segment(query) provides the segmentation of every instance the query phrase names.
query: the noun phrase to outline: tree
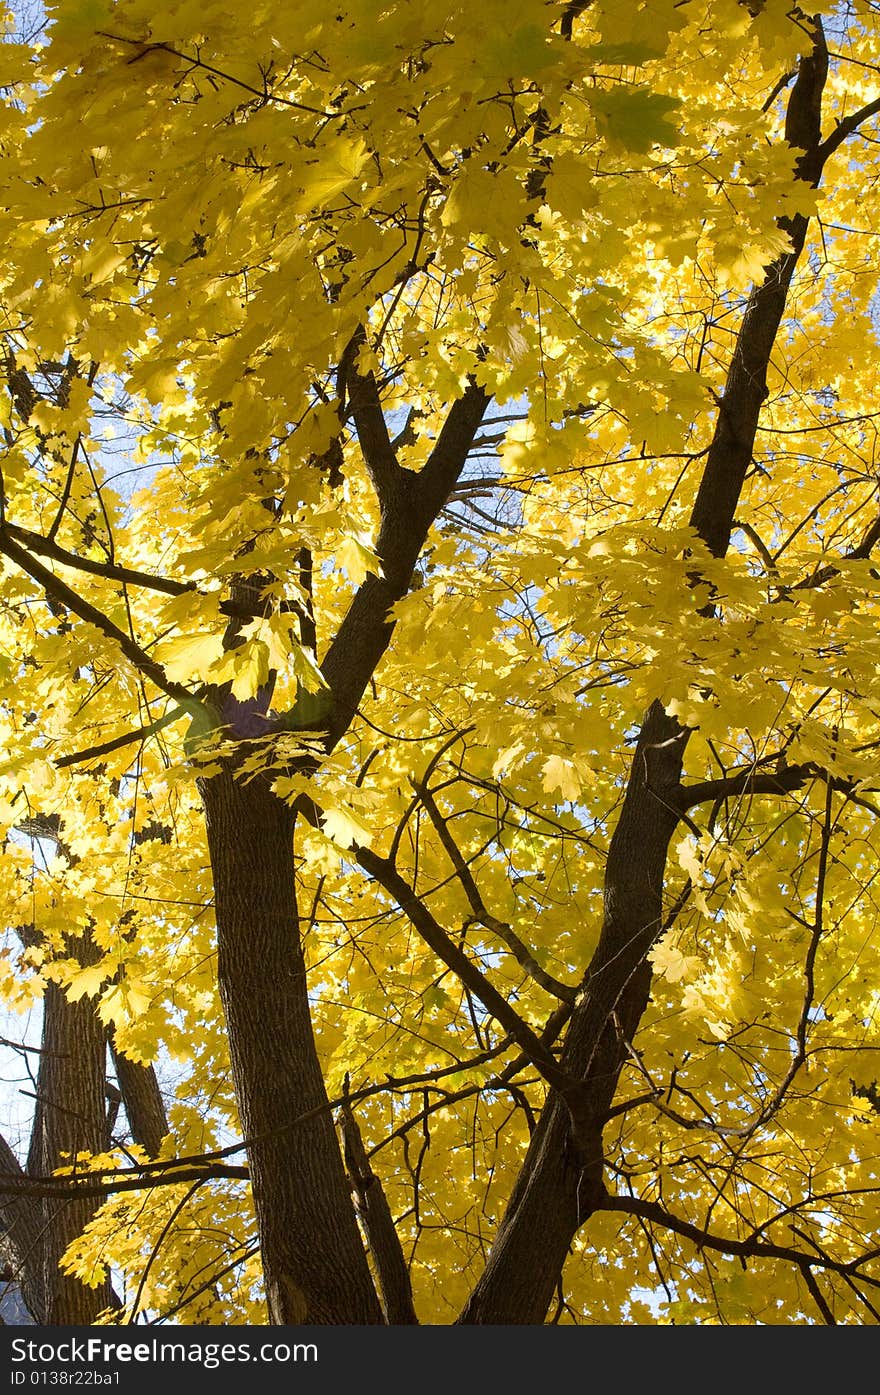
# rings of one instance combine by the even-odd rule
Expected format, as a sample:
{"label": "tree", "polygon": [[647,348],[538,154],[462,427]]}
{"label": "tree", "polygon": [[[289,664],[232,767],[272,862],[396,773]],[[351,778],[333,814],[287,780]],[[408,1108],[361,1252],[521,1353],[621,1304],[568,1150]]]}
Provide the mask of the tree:
{"label": "tree", "polygon": [[871,1322],[877,1318],[876,922],[878,689],[874,142],[880,33],[872,0],[807,13],[778,0],[481,5],[205,5],[58,0],[42,41],[4,46],[4,398],[2,631],[7,1002],[44,1012],[30,1153],[2,1152],[4,1213],[30,1310],[43,1322],[127,1321],[149,1312],[196,1323]]}

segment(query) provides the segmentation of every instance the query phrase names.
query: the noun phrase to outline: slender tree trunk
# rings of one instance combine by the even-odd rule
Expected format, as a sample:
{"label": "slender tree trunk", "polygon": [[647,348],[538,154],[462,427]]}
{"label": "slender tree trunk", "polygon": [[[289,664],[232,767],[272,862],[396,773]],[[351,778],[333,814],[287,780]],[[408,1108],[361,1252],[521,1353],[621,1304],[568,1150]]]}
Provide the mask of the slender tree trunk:
{"label": "slender tree trunk", "polygon": [[356,1212],[362,1224],[374,1265],[385,1319],[389,1325],[413,1325],[419,1322],[414,1306],[409,1268],[381,1182],[373,1171],[351,1106],[347,1103],[342,1111],[343,1153],[355,1201]]}
{"label": "slender tree trunk", "polygon": [[153,1067],[143,1065],[126,1057],[118,1048],[111,1036],[111,1049],[115,1069],[132,1139],[143,1147],[150,1157],[157,1157],[169,1128],[164,1102]]}
{"label": "slender tree trunk", "polygon": [[[234,1083],[248,1152],[271,1321],[281,1323],[382,1324],[383,1314],[367,1262],[314,1043],[296,900],[292,810],[276,797],[263,777],[241,781],[228,762],[221,773],[199,782],[205,813],[215,893],[219,984],[227,1022]],[[373,380],[355,376],[357,434],[382,512],[376,545],[383,576],[368,576],[358,589],[320,665],[328,690],[327,750],[331,749],[347,728],[393,633],[392,607],[406,592],[424,539],[461,473],[489,399],[474,382],[452,405],[428,461],[417,476],[399,467]],[[219,691],[216,696],[227,730],[246,738],[253,707]],[[239,639],[232,625],[225,644],[232,649]]]}
{"label": "slender tree trunk", "polygon": [[664,872],[669,840],[679,818],[674,803],[687,733],[655,702],[645,717],[632,765],[623,809],[609,848],[605,886],[605,913],[599,943],[584,979],[566,1037],[561,1063],[566,1072],[585,1083],[574,1108],[552,1093],[544,1109],[483,1275],[475,1286],[458,1321],[469,1324],[542,1324],[575,1233],[604,1197],[602,1133],[629,1043],[649,1000],[651,974],[646,956],[661,928]]}
{"label": "slender tree trunk", "polygon": [[[3,1235],[3,1258],[10,1257],[15,1277],[9,1282],[11,1287],[17,1290],[32,1319],[40,1322],[39,1314],[31,1307],[31,1302],[41,1301],[42,1287],[36,1276],[29,1284],[30,1292],[25,1293],[30,1274],[37,1269],[44,1221],[41,1203],[38,1199],[26,1195],[0,1194],[0,1229]],[[0,1135],[0,1177],[23,1179],[26,1175],[17,1157],[5,1138]]]}
{"label": "slender tree trunk", "polygon": [[[107,1147],[105,1083],[106,1035],[89,996],[72,1003],[58,986],[50,982],[46,987],[43,1005],[42,1052],[37,1084],[38,1099],[27,1169],[32,1175],[47,1174],[72,1162],[78,1152],[99,1153]],[[40,1202],[42,1226],[38,1245],[24,1269],[23,1293],[28,1307],[38,1321],[48,1325],[90,1325],[115,1301],[108,1279],[92,1287],[62,1273],[58,1265],[68,1245],[81,1234],[100,1204],[91,1199],[46,1199]],[[89,935],[69,939],[69,952],[84,965],[95,961],[96,951]]]}
{"label": "slender tree trunk", "polygon": [[[363,1325],[383,1323],[382,1314],[363,1248],[313,1038],[306,974],[296,905],[292,810],[275,796],[264,779],[239,780],[229,768],[201,783],[215,891],[219,985],[227,1022],[234,1081],[248,1153],[271,1323]],[[319,1111],[302,1123],[296,1122],[311,1111]]]}

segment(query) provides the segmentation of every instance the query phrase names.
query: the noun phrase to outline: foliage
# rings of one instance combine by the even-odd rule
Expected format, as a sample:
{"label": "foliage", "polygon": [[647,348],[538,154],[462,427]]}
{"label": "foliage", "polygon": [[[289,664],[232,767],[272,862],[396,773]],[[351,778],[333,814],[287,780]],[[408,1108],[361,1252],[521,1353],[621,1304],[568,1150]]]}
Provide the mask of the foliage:
{"label": "foliage", "polygon": [[[876,126],[880,29],[872,0],[826,7],[821,20],[779,0],[607,0],[591,4],[396,4],[55,0],[42,37],[0,46],[4,343],[0,638],[5,1002],[23,1013],[54,984],[63,1003],[90,1003],[117,1054],[155,1070],[166,1094],[168,1132],[159,1159],[120,1118],[102,1148],[67,1144],[49,1168],[98,1173],[84,1232],[65,1242],[64,1271],[88,1285],[113,1277],[123,1309],[196,1323],[265,1322],[263,1212],[253,1213],[243,1154],[250,1106],[230,1024],[230,985],[218,986],[211,792],[225,777],[281,796],[293,822],[296,897],[318,1056],[340,1129],[371,1262],[384,1290],[385,1265],[357,1167],[379,1174],[421,1321],[473,1320],[517,1223],[517,1178],[530,1176],[556,1099],[570,1106],[574,1180],[557,1207],[572,1250],[555,1276],[548,1320],[568,1323],[858,1323],[877,1315],[878,813],[877,415]],[[635,944],[634,963],[606,1003],[599,978]],[[603,1012],[590,1054],[576,1057],[590,1002]],[[266,1022],[265,1089],[275,1090],[274,1023]],[[7,1205],[37,1194],[11,1169]],[[662,882],[644,848],[657,835]]]}

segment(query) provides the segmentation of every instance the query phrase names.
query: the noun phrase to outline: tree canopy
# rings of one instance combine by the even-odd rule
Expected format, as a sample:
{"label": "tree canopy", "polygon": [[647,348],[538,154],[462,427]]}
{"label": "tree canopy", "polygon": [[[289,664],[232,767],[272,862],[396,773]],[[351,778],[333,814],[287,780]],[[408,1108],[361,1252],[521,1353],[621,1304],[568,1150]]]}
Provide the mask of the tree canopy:
{"label": "tree canopy", "polygon": [[446,0],[277,1],[55,0],[29,34],[12,13],[0,52],[1,183],[0,816],[7,1053],[34,1106],[28,1136],[0,1139],[0,1216],[23,1299],[38,1322],[871,1324],[880,1318],[880,1050],[878,504],[880,9],[869,0],[802,9],[786,0]]}

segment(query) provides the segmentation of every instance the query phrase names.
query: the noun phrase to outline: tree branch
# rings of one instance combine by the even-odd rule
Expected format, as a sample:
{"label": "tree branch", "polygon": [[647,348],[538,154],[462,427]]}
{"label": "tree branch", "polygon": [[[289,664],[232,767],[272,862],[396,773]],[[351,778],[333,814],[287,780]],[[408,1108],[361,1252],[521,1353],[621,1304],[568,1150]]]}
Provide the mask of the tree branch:
{"label": "tree branch", "polygon": [[0,553],[5,555],[41,586],[45,594],[116,643],[130,662],[161,691],[181,702],[192,703],[196,696],[183,686],[168,679],[161,665],[151,658],[131,637],[121,630],[100,611],[80,596],[12,539],[7,529],[0,529]]}
{"label": "tree branch", "polygon": [[59,758],[54,763],[57,768],[62,768],[100,757],[137,741],[143,741],[160,730],[191,714],[194,699],[190,699],[189,708],[179,706],[145,726],[95,745]]}
{"label": "tree branch", "polygon": [[491,398],[471,376],[463,396],[454,402],[448,413],[436,442],[418,478],[420,512],[431,511],[431,522],[445,503],[461,472]]}
{"label": "tree branch", "polygon": [[[766,379],[771,355],[794,273],[805,244],[808,219],[800,214],[778,219],[778,226],[790,237],[791,249],[766,268],[763,282],[752,290],[732,358],[712,440],[689,522],[715,557],[725,556],[729,544],[733,521],[753,451],[759,415],[768,391]],[[797,76],[787,104],[785,132],[786,142],[800,153],[797,164],[798,177],[814,188],[823,170],[819,152],[821,104],[828,68],[828,53],[820,17],[809,20],[813,31],[813,49],[799,61]]]}
{"label": "tree branch", "polygon": [[[0,535],[4,532],[20,542],[31,552],[50,558],[69,568],[129,585],[174,596],[192,593],[198,595],[203,594],[195,581],[183,582],[130,568],[114,563],[85,558],[62,547],[52,539],[17,525],[6,522],[0,525]],[[223,614],[248,620],[264,614],[263,609],[240,605],[230,598],[219,601],[219,610]]]}
{"label": "tree branch", "polygon": [[345,352],[341,366],[361,452],[381,508],[386,507],[403,472],[398,462],[397,455],[389,435],[374,374],[370,371],[362,375],[355,364],[358,354],[367,344],[365,329],[360,327]]}
{"label": "tree branch", "polygon": [[[411,1325],[419,1323],[414,1307],[409,1271],[381,1182],[372,1169],[350,1101],[347,1097],[341,1109],[341,1128],[346,1168],[356,1200],[356,1206],[376,1269],[386,1322],[390,1325]],[[346,1074],[345,1088],[347,1092],[349,1079]]]}
{"label": "tree branch", "polygon": [[526,973],[547,992],[565,1002],[573,1004],[578,990],[573,986],[566,985],[544,970],[510,925],[497,919],[489,913],[483,902],[472,873],[453,838],[427,785],[412,779],[410,783],[424,806],[461,883],[476,920],[499,937]]}
{"label": "tree branch", "polygon": [[[867,560],[871,555],[873,549],[880,540],[880,517],[877,517],[866,529],[859,543],[841,557],[840,563],[858,560]],[[840,565],[828,564],[817,571],[809,577],[803,579],[790,588],[786,588],[782,595],[789,595],[792,591],[817,588],[840,574]]]}
{"label": "tree branch", "polygon": [[53,537],[45,537],[26,528],[6,522],[3,526],[3,531],[19,541],[32,552],[51,558],[70,568],[175,596],[197,588],[194,582],[185,583],[128,568],[115,563],[101,562],[72,553],[55,542]]}
{"label": "tree branch", "polygon": [[563,13],[560,24],[560,31],[563,38],[571,40],[575,21],[591,6],[592,0],[569,0]]}
{"label": "tree branch", "polygon": [[821,1314],[826,1325],[837,1325],[836,1320],[818,1285],[818,1283],[809,1266],[803,1265],[801,1270],[805,1283]]}
{"label": "tree branch", "polygon": [[877,98],[837,124],[834,130],[819,147],[818,153],[823,167],[827,160],[849,136],[853,134],[863,122],[880,113],[880,98]]}
{"label": "tree branch", "polygon": [[180,1168],[166,1174],[138,1169],[136,1175],[132,1172],[102,1181],[99,1174],[91,1181],[86,1173],[79,1179],[73,1180],[68,1177],[33,1177],[23,1173],[18,1178],[0,1173],[0,1196],[39,1198],[78,1199],[104,1198],[118,1192],[148,1189],[199,1180],[204,1181],[215,1179],[249,1180],[250,1172],[246,1165],[212,1165],[205,1167]]}
{"label": "tree branch", "polygon": [[334,701],[328,728],[328,747],[332,747],[348,729],[365,690],[389,644],[394,626],[389,612],[406,593],[411,583],[413,570],[427,536],[465,464],[471,445],[490,398],[471,380],[463,396],[452,405],[429,458],[419,475],[401,469],[391,489],[386,487],[376,548],[382,567],[382,576],[369,575],[357,590],[320,666]]}
{"label": "tree branch", "polygon": [[355,845],[353,852],[360,866],[392,896],[430,948],[510,1035],[549,1084],[563,1095],[568,1095],[576,1084],[560,1067],[536,1034],[513,1009],[505,997],[497,991],[440,926],[423,901],[388,861],[366,848]]}
{"label": "tree branch", "polygon": [[[753,1236],[743,1240],[717,1235],[667,1211],[658,1203],[643,1198],[610,1195],[595,1209],[632,1215],[665,1228],[691,1241],[699,1250],[708,1249],[743,1258],[778,1259],[794,1264],[802,1271],[817,1268],[846,1277],[858,1271],[859,1267],[877,1258],[877,1251],[870,1251],[858,1259],[849,1261],[836,1261],[829,1257],[807,1254],[793,1248],[759,1240]],[[880,1280],[861,1274],[861,1281],[880,1289]]]}
{"label": "tree branch", "polygon": [[716,802],[745,795],[788,794],[800,789],[811,779],[827,777],[827,773],[812,761],[798,764],[777,766],[774,770],[757,770],[751,767],[732,772],[728,776],[691,785],[681,785],[676,800],[677,805],[683,812],[706,802]]}
{"label": "tree branch", "polygon": [[702,803],[719,802],[744,795],[779,795],[791,793],[801,789],[812,779],[824,780],[830,790],[845,794],[849,799],[875,814],[880,814],[875,806],[855,792],[859,782],[835,775],[813,762],[805,762],[789,766],[781,763],[773,770],[758,770],[754,767],[734,771],[728,776],[691,785],[681,785],[673,799],[682,813]]}

